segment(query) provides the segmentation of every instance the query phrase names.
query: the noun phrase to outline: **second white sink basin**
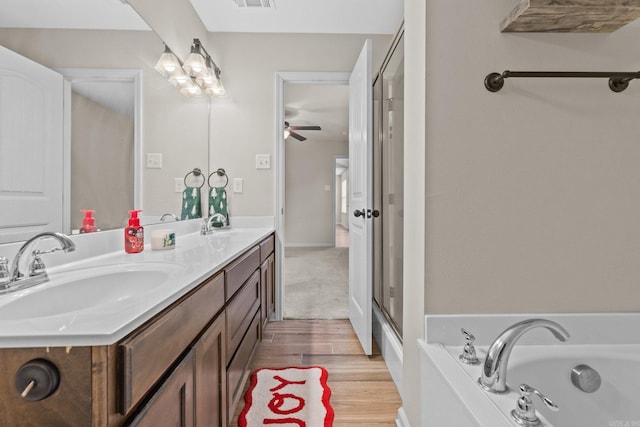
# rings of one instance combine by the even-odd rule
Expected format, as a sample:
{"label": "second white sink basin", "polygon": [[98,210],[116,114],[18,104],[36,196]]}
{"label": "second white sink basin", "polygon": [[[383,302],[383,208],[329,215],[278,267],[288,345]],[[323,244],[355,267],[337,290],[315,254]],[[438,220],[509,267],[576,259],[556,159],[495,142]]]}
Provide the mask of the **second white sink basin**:
{"label": "second white sink basin", "polygon": [[174,274],[185,269],[181,265],[162,263],[147,263],[127,263],[77,269],[51,274],[49,282],[7,295],[0,298],[0,320],[36,318],[66,314],[89,309],[96,309],[124,303],[143,297],[159,287],[168,285]]}

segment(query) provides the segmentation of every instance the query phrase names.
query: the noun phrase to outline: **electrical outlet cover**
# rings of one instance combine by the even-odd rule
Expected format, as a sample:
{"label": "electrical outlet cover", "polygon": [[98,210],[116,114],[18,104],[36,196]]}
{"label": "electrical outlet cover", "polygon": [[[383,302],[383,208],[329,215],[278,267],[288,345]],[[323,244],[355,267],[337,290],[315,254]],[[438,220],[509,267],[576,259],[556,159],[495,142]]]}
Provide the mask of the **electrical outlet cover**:
{"label": "electrical outlet cover", "polygon": [[158,168],[158,169],[162,168],[162,153],[147,153],[146,158],[146,164],[147,168]]}
{"label": "electrical outlet cover", "polygon": [[270,169],[270,155],[268,154],[256,154],[256,169]]}

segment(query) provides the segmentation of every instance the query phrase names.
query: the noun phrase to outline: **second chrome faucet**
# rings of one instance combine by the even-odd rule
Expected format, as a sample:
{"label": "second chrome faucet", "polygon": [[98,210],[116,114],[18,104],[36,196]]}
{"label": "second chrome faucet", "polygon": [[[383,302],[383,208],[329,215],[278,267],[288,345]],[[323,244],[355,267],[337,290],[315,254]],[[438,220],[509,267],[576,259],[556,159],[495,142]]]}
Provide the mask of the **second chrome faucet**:
{"label": "second chrome faucet", "polygon": [[528,319],[514,324],[501,333],[491,345],[488,350],[486,358],[482,367],[482,371],[481,376],[478,381],[482,387],[488,391],[496,393],[506,393],[509,389],[506,381],[508,361],[512,350],[515,344],[524,333],[532,329],[541,327],[547,329],[559,340],[563,342],[569,338],[569,333],[562,326],[555,322],[545,319]]}

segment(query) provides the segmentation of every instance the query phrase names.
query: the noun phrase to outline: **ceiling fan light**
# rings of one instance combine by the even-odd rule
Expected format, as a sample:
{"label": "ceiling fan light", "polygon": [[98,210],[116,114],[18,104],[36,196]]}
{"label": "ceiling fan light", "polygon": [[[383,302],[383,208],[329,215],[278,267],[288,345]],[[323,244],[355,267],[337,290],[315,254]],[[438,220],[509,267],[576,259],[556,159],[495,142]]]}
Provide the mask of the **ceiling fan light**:
{"label": "ceiling fan light", "polygon": [[285,128],[284,133],[284,139],[287,139],[290,135],[290,130],[287,128]]}

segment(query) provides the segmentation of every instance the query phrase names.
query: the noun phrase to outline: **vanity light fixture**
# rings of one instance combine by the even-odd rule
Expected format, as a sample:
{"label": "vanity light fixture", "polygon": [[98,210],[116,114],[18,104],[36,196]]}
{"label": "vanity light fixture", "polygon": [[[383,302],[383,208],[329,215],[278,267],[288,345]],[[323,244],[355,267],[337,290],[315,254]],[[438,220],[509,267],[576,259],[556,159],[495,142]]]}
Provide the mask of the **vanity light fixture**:
{"label": "vanity light fixture", "polygon": [[220,79],[221,71],[213,61],[198,39],[194,39],[190,54],[187,58],[184,65],[180,60],[170,49],[165,43],[165,50],[156,64],[155,69],[161,74],[168,79],[171,84],[180,90],[183,95],[192,97],[202,95],[203,92],[211,96],[221,96],[226,94],[225,90]]}
{"label": "vanity light fixture", "polygon": [[194,77],[208,74],[206,59],[202,52],[204,49],[201,45],[199,39],[195,38],[193,44],[191,47],[191,52],[187,58],[184,63],[183,68],[187,73]]}
{"label": "vanity light fixture", "polygon": [[165,50],[161,55],[155,67],[158,72],[166,78],[170,78],[177,70],[181,70],[182,68],[180,61],[175,54],[171,51],[169,47],[165,44]]}

